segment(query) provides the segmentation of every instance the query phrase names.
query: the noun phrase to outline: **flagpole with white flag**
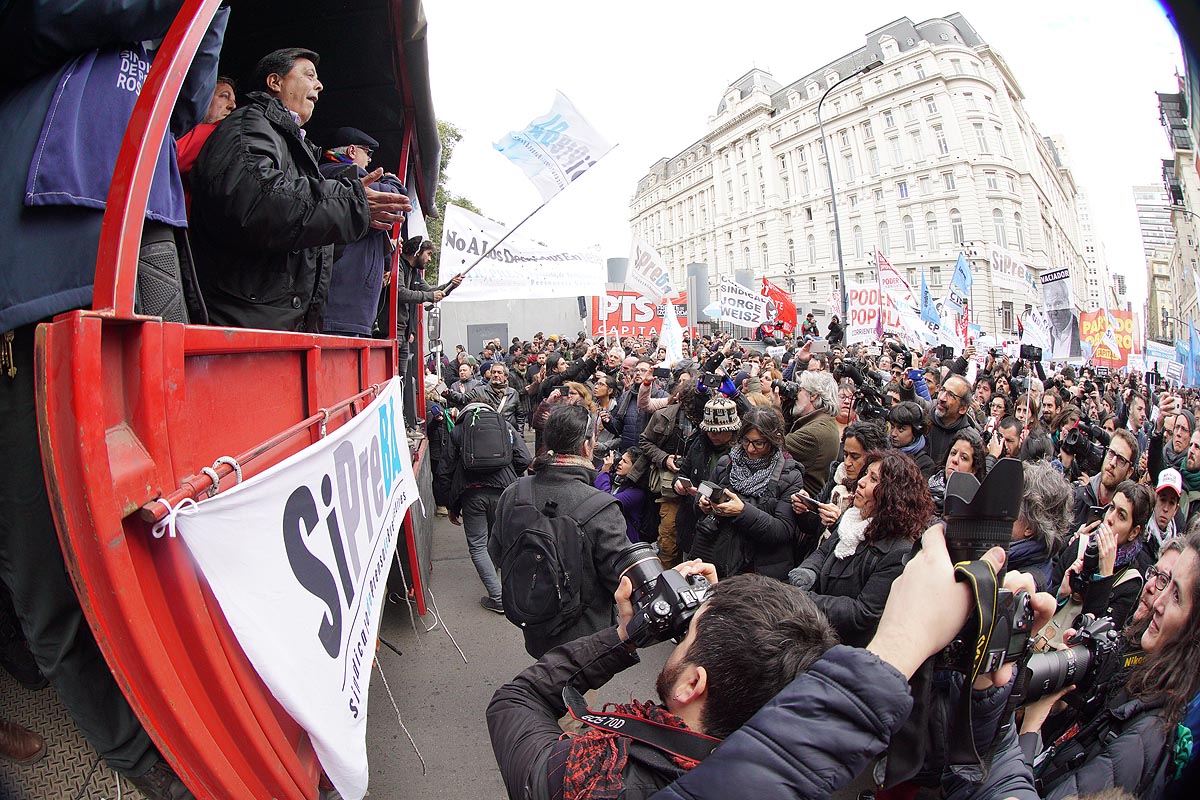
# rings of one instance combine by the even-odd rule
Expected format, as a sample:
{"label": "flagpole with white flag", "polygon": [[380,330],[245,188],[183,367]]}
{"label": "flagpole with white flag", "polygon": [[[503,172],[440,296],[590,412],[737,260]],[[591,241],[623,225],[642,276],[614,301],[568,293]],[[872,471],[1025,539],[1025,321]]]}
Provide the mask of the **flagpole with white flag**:
{"label": "flagpole with white flag", "polygon": [[542,196],[542,203],[479,256],[462,274],[469,273],[500,244],[544,207],[565,188],[581,176],[615,147],[600,135],[582,116],[563,92],[556,92],[556,97],[549,112],[531,121],[525,129],[511,132],[494,144],[495,149],[519,167]]}

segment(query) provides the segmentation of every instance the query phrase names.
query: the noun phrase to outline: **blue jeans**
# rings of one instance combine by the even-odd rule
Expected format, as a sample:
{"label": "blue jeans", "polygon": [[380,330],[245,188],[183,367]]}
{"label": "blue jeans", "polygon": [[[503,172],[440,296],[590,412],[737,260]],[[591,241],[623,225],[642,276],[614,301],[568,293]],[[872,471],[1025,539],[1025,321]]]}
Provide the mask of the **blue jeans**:
{"label": "blue jeans", "polygon": [[462,522],[471,559],[490,598],[494,600],[501,600],[501,584],[493,562],[487,548],[490,528],[495,521],[497,502],[503,490],[496,488],[478,488],[465,490],[462,497]]}

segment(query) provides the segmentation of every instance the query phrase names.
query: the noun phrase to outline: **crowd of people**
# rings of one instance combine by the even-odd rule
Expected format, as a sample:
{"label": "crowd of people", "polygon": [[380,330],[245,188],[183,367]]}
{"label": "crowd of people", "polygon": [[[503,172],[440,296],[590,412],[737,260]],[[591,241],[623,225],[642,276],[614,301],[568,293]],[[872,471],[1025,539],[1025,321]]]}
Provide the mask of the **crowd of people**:
{"label": "crowd of people", "polygon": [[[777,782],[810,781],[816,769],[783,744],[803,738],[775,727],[814,715],[869,755],[890,754],[904,713],[883,723],[861,710],[895,674],[870,687],[838,671],[838,698],[860,709],[848,732],[828,722],[829,685],[809,705],[791,695],[816,672],[862,669],[856,649],[876,647],[891,610],[899,637],[919,639],[916,591],[901,606],[895,595],[932,536],[940,536],[948,489],[969,475],[977,486],[1002,459],[1019,460],[1024,485],[1003,560],[1011,580],[1025,582],[1038,613],[1033,639],[1042,649],[1076,646],[1076,626],[1094,616],[1118,631],[1126,666],[1097,686],[1053,693],[1021,708],[1005,734],[976,744],[994,753],[986,780],[965,781],[936,755],[879,795],[908,797],[922,784],[962,797],[1062,797],[1117,786],[1139,796],[1164,796],[1190,763],[1190,731],[1200,726],[1200,678],[1185,660],[1200,654],[1200,503],[1200,434],[1194,427],[1200,399],[1193,390],[1169,387],[1157,376],[1021,360],[993,350],[978,359],[972,347],[946,360],[892,341],[842,345],[811,335],[757,343],[719,333],[686,341],[683,359],[670,360],[654,336],[601,340],[541,334],[427,359],[427,407],[437,500],[457,522],[463,494],[487,491],[497,508],[463,520],[474,555],[484,529],[491,560],[480,567],[485,607],[506,614],[525,603],[519,513],[520,484],[529,481],[542,514],[577,508],[595,494],[605,498],[574,529],[584,542],[579,611],[565,624],[520,625],[535,665],[497,693],[488,714],[495,750],[512,796],[599,797],[620,788],[642,797],[675,781],[677,797],[725,797],[714,786],[761,786],[765,796],[782,796]],[[716,588],[673,652],[657,683],[661,703],[621,704],[619,712],[727,741],[699,765],[673,750],[596,727],[561,739],[566,684],[593,691],[637,658],[625,634],[632,612],[624,554],[639,542],[649,544],[663,567],[709,578]],[[502,407],[515,454],[505,467],[472,478],[455,455],[460,408],[481,403]],[[868,764],[848,756],[827,790],[845,783]],[[978,695],[1009,696],[1011,669]],[[733,741],[754,766],[732,764]],[[769,749],[742,728],[780,739]]]}

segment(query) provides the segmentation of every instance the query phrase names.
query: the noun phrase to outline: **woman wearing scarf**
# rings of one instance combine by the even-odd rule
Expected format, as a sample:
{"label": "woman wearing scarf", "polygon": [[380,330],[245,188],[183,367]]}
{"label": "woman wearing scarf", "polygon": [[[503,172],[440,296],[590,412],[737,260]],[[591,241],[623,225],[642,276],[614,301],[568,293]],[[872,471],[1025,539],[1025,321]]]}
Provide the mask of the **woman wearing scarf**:
{"label": "woman wearing scarf", "polygon": [[[1112,500],[1101,519],[1082,525],[1055,561],[1051,584],[1058,593],[1060,608],[1072,602],[1080,605],[1079,612],[1112,619],[1115,628],[1120,629],[1136,606],[1144,583],[1145,569],[1154,562],[1143,542],[1142,533],[1155,505],[1153,493],[1149,487],[1126,479],[1117,485]],[[1084,554],[1088,541],[1093,535],[1098,543],[1099,557],[1096,573],[1078,580],[1083,568]]]}
{"label": "woman wearing scarf", "polygon": [[919,469],[911,458],[893,450],[871,452],[866,455],[864,473],[859,479],[851,507],[841,516],[836,529],[788,578],[791,583],[809,592],[846,645],[861,647],[866,645],[874,634],[893,581],[902,571],[904,558],[911,550],[912,544],[926,528],[933,514],[933,503]]}
{"label": "woman wearing scarf", "polygon": [[[818,504],[815,512],[824,528],[833,530],[842,514],[851,506],[858,481],[865,467],[865,457],[868,452],[887,449],[889,436],[883,425],[877,421],[859,420],[850,424],[843,432],[841,448],[842,460],[836,464],[833,475],[816,498]],[[802,529],[807,521],[803,515],[813,512],[810,504],[800,499],[806,492],[802,490],[792,500],[793,510],[800,520]]]}
{"label": "woman wearing scarf", "polygon": [[926,451],[926,439],[924,435],[928,425],[923,408],[914,401],[905,401],[892,406],[888,413],[887,419],[892,446],[912,458],[926,479],[938,472],[938,466]]}
{"label": "woman wearing scarf", "polygon": [[636,462],[643,455],[639,447],[633,447],[625,451],[617,461],[615,451],[610,450],[604,459],[593,483],[596,488],[617,498],[627,524],[627,535],[631,543],[640,542],[639,531],[645,507],[646,490],[628,478]]}
{"label": "woman wearing scarf", "polygon": [[803,468],[783,451],[784,420],[774,407],[754,406],[744,414],[735,444],[727,455],[720,458],[708,480],[725,488],[726,498],[715,505],[702,496],[699,500],[699,513],[704,515],[696,524],[692,556],[715,564],[721,578],[750,571],[783,580],[794,564],[798,523],[789,498],[803,486]]}
{"label": "woman wearing scarf", "polygon": [[936,472],[927,482],[937,515],[942,514],[946,487],[951,473],[958,472],[972,474],[979,482],[983,481],[990,466],[989,461],[995,461],[987,452],[982,438],[978,432],[969,427],[958,431],[951,443],[944,469]]}

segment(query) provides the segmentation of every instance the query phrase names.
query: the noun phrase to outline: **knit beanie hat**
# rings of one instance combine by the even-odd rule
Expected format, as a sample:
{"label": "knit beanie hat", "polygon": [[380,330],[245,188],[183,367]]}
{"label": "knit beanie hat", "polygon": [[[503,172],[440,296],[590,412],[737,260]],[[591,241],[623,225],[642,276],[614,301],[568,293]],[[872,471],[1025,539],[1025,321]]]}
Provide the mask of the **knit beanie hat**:
{"label": "knit beanie hat", "polygon": [[703,420],[700,426],[701,430],[707,432],[736,432],[740,427],[740,421],[735,403],[722,395],[718,394],[705,403]]}

